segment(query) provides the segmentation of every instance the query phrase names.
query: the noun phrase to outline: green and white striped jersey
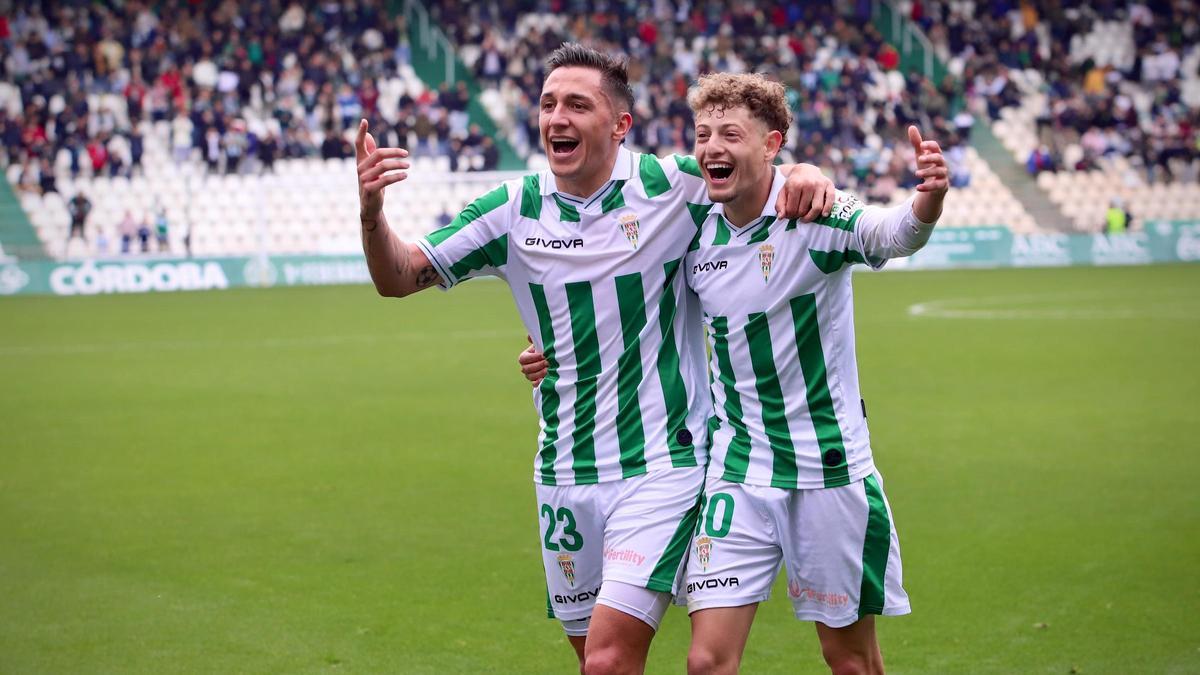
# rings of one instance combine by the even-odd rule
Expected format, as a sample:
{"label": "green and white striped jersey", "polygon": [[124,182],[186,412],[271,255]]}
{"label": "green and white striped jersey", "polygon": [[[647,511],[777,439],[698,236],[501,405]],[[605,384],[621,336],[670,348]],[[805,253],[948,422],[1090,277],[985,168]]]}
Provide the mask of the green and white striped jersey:
{"label": "green and white striped jersey", "polygon": [[452,223],[417,242],[449,288],[468,278],[492,274],[507,280],[524,324],[549,363],[548,374],[533,394],[541,425],[535,462],[535,481],[547,485],[587,484],[618,480],[661,468],[703,465],[706,460],[706,421],[710,407],[705,395],[705,360],[698,303],[684,282],[683,260],[696,229],[686,204],[697,201],[705,189],[694,158],[673,156],[661,159],[620,149],[609,181],[597,193],[583,200],[558,192],[554,176],[548,171],[507,182],[468,205]]}
{"label": "green and white striped jersey", "polygon": [[700,229],[687,257],[688,281],[700,298],[710,349],[711,389],[715,410],[710,426],[712,437],[709,475],[740,483],[798,489],[842,486],[871,474],[874,468],[864,408],[860,395],[855,354],[851,264],[868,262],[877,269],[885,261],[867,256],[858,226],[866,219],[878,218],[887,210],[865,206],[856,198],[839,190],[832,214],[813,223],[776,219],[774,204],[785,178],[776,170],[771,193],[761,217],[739,230],[724,221],[722,204],[708,205],[705,213],[696,213]]}

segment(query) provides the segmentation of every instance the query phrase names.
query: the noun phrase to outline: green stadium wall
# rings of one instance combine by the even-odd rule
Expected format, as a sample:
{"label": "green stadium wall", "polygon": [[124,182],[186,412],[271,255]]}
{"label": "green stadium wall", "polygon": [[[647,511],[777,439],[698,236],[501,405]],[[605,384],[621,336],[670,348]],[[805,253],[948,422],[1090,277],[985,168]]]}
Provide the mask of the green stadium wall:
{"label": "green stadium wall", "polygon": [[[207,290],[246,287],[274,287],[370,283],[370,277],[362,255],[333,256],[272,256],[193,258],[129,258],[76,262],[22,261],[0,264],[0,295],[80,295]],[[1200,221],[1150,221],[1142,231],[1118,235],[1041,234],[1015,235],[1005,227],[938,228],[925,248],[912,257],[892,260],[889,269],[929,269],[1134,265],[1200,261]]]}
{"label": "green stadium wall", "polygon": [[7,180],[0,176],[0,247],[6,256],[41,258],[46,258],[46,253],[37,233]]}

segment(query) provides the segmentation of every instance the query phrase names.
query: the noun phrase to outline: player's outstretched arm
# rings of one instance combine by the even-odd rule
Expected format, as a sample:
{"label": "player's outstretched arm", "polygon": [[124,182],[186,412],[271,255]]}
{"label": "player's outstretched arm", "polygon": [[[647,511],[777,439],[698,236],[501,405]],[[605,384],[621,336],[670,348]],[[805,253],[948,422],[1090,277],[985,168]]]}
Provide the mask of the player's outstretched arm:
{"label": "player's outstretched arm", "polygon": [[908,136],[916,154],[917,166],[916,175],[924,181],[917,187],[915,196],[901,205],[889,208],[869,208],[863,212],[858,224],[865,253],[874,259],[885,259],[912,255],[927,243],[942,212],[944,199],[949,187],[949,171],[937,141],[923,139],[916,125],[908,127]]}
{"label": "player's outstretched arm", "polygon": [[923,140],[920,130],[914,125],[908,127],[908,136],[916,155],[917,166],[916,175],[924,181],[916,187],[918,193],[912,207],[915,216],[922,222],[933,223],[939,219],[942,212],[943,203],[949,187],[949,170],[937,140]]}
{"label": "player's outstretched arm", "polygon": [[361,237],[369,271],[379,295],[391,297],[403,297],[437,284],[442,281],[426,256],[415,244],[404,242],[392,232],[383,214],[383,197],[386,186],[405,180],[410,165],[406,160],[408,152],[401,148],[379,148],[369,131],[366,119],[360,122],[355,143],[359,189]]}

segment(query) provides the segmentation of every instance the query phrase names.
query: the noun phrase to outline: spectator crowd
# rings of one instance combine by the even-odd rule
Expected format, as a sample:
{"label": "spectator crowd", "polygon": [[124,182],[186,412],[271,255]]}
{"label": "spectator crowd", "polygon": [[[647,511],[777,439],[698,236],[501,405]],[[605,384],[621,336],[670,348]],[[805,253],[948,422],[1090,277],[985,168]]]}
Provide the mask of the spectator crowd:
{"label": "spectator crowd", "polygon": [[[1200,154],[1200,105],[1185,103],[1182,84],[1200,73],[1182,70],[1187,56],[1200,46],[1200,4],[1191,0],[1156,2],[1088,2],[1065,0],[1053,2],[926,2],[915,0],[909,3],[911,18],[926,29],[931,40],[964,82],[968,95],[976,97],[992,120],[998,119],[1003,108],[1020,104],[1022,96],[1011,71],[1032,68],[1042,75],[1038,86],[1047,103],[1037,116],[1039,143],[1026,162],[1029,171],[1095,169],[1099,158],[1118,155],[1136,158],[1148,180],[1196,180]],[[1114,35],[1130,35],[1133,48],[1126,54],[1122,44],[1089,44],[1085,37],[1103,22],[1114,22],[1129,28]],[[1066,162],[1063,149],[1077,143],[1083,152]]]}
{"label": "spectator crowd", "polygon": [[[271,171],[277,158],[340,158],[354,155],[347,137],[360,117],[366,116],[382,142],[411,145],[431,154],[452,155],[451,164],[466,168],[494,168],[499,159],[493,142],[467,123],[465,87],[410,92],[409,87],[387,87],[409,60],[408,32],[402,16],[392,17],[381,0],[316,3],[254,2],[71,2],[17,2],[0,20],[0,161],[21,165],[18,187],[39,192],[56,191],[55,169],[78,175],[125,176],[142,171],[147,134],[166,125],[165,141],[175,162],[200,161],[212,172]],[[384,101],[384,89],[399,93]]]}
{"label": "spectator crowd", "polygon": [[[690,116],[683,95],[697,75],[715,70],[764,72],[788,85],[797,124],[786,149],[792,159],[819,162],[843,184],[878,197],[914,184],[901,130],[915,122],[946,147],[960,184],[966,182],[962,153],[977,114],[998,120],[1001,109],[1020,104],[1025,93],[1017,85],[1013,70],[1036,69],[1048,104],[1039,121],[1042,145],[1029,160],[1033,168],[1095,169],[1098,158],[1118,154],[1136,158],[1150,180],[1195,179],[1200,157],[1200,107],[1183,101],[1186,56],[1200,44],[1200,14],[1195,1],[1141,2],[906,0],[896,4],[908,19],[921,26],[952,73],[937,83],[917,74],[899,75],[899,54],[875,29],[870,1],[718,0],[612,0],[596,4],[573,0],[442,0],[433,11],[482,81],[494,84],[514,111],[514,145],[536,150],[536,100],[541,77],[541,56],[565,39],[581,39],[603,49],[628,54],[637,101],[632,142],[653,152],[686,150],[691,144]],[[1086,37],[1101,22],[1118,22],[1130,28],[1134,54],[1123,69],[1103,59],[1105,45],[1089,54]],[[1084,152],[1063,168],[1062,150],[1077,143]]]}
{"label": "spectator crowd", "polygon": [[[1153,179],[1196,164],[1200,111],[1184,103],[1181,88],[1185,58],[1200,36],[1196,2],[1122,3],[907,0],[897,5],[925,31],[954,74],[938,82],[899,70],[900,56],[873,26],[871,1],[789,0],[439,0],[425,4],[482,83],[494,88],[511,112],[511,142],[524,155],[538,152],[536,104],[545,54],[568,39],[627,54],[636,97],[631,145],[655,153],[688,151],[693,141],[686,89],[700,74],[713,71],[764,71],[787,85],[795,119],[783,159],[821,164],[841,184],[880,201],[918,183],[903,128],[912,122],[943,143],[959,186],[970,180],[963,154],[977,114],[994,119],[1023,98],[1011,71],[1037,68],[1048,103],[1039,121],[1043,144],[1029,160],[1033,171],[1061,169],[1063,145],[1077,142],[1085,152],[1072,168],[1085,169],[1113,152],[1138,158]],[[142,171],[147,134],[162,128],[175,162],[200,161],[212,172],[270,171],[277,158],[352,156],[348,138],[357,119],[367,117],[383,144],[406,145],[419,154],[447,156],[452,170],[497,168],[500,155],[494,140],[468,121],[468,90],[463,82],[417,91],[392,85],[412,54],[403,13],[394,16],[382,0],[347,0],[327,2],[82,2],[20,2],[0,19],[0,81],[0,159],[20,164],[19,188],[54,192],[56,167],[76,175],[126,175]],[[1127,67],[1073,58],[1074,46],[1098,21],[1132,23],[1136,56]],[[1134,89],[1146,93],[1149,103],[1140,106]]]}

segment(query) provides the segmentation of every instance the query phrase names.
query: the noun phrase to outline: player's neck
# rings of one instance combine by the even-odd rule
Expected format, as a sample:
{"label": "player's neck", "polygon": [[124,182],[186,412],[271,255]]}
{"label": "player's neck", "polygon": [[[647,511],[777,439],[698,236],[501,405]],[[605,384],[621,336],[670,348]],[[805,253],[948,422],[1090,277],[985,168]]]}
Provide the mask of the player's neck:
{"label": "player's neck", "polygon": [[726,203],[724,209],[724,216],[731,226],[738,228],[744,227],[757,219],[762,214],[771,191],[773,180],[773,173],[768,166],[761,178],[755,181],[753,189],[743,191],[732,200]]}
{"label": "player's neck", "polygon": [[569,177],[555,175],[556,186],[558,191],[586,200],[607,183],[613,173],[618,153],[614,151],[605,163],[602,169],[591,173],[585,176]]}

